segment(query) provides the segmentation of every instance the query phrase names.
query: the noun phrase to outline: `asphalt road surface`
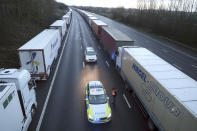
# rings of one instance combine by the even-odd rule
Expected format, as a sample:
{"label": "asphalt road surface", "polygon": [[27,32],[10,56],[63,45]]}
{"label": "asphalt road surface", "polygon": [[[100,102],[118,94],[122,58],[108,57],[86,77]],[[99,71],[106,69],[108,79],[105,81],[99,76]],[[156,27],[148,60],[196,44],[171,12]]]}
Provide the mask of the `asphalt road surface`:
{"label": "asphalt road surface", "polygon": [[178,69],[180,70],[194,79],[197,80],[197,53],[191,50],[179,45],[173,44],[169,42],[161,40],[162,39],[157,39],[145,33],[143,33],[133,28],[129,27],[125,25],[110,19],[100,15],[96,15],[95,13],[95,16],[110,26],[115,28],[121,31],[134,40],[135,40],[135,45],[138,46],[144,47],[148,49],[153,52],[159,56],[163,59],[170,63]]}
{"label": "asphalt road surface", "polygon": [[[84,20],[77,12],[73,11],[72,18],[72,22],[70,27],[70,31],[62,57],[60,63],[53,87],[43,119],[41,124],[40,131],[102,131],[141,131],[148,130],[147,123],[141,111],[134,98],[126,90],[123,82],[119,75],[114,68],[114,65],[111,63],[106,54],[101,48],[97,40],[93,34],[91,30],[87,24]],[[87,117],[85,103],[85,85],[92,80],[98,80],[103,83],[111,102],[112,98],[111,94],[112,88],[118,89],[118,93],[117,98],[115,105],[111,105],[112,111],[112,119],[109,123],[103,124],[92,124],[88,122]],[[42,109],[50,83],[52,77],[48,81],[40,83],[38,86],[37,93],[39,108],[35,117],[29,129],[35,131],[39,120]],[[92,46],[96,50],[98,58],[97,64],[90,64],[84,62],[84,51],[87,46]]]}

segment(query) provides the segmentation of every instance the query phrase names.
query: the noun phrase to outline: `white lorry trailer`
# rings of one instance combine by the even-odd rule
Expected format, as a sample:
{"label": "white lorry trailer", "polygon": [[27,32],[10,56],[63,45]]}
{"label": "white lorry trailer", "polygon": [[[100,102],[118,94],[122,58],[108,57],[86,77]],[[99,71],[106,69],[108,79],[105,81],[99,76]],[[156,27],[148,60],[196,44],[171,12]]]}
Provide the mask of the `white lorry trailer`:
{"label": "white lorry trailer", "polygon": [[5,131],[12,131],[16,130],[17,131],[22,131],[20,130],[26,131],[28,128],[32,120],[32,118],[34,114],[37,107],[35,88],[34,84],[32,83],[30,74],[27,70],[11,69],[1,69],[0,72],[0,117],[0,130]]}
{"label": "white lorry trailer", "polygon": [[28,70],[31,74],[33,79],[36,78],[34,79],[46,80],[50,74],[52,68],[54,64],[55,59],[57,58],[59,49],[61,45],[61,37],[59,31],[56,29],[46,29],[40,33],[36,36],[21,47],[18,49],[21,67],[22,68]]}
{"label": "white lorry trailer", "polygon": [[64,20],[56,20],[55,22],[50,25],[50,29],[58,29],[61,35],[61,39],[63,40],[63,38],[67,29],[66,21]]}
{"label": "white lorry trailer", "polygon": [[69,27],[72,17],[72,12],[70,11],[66,13],[62,18],[62,20],[65,20],[67,25],[67,29]]}
{"label": "white lorry trailer", "polygon": [[159,57],[148,50],[144,48],[136,47],[128,47],[119,47],[118,52],[116,58],[116,65],[120,70],[121,76],[132,89],[142,104],[152,120],[155,124],[160,130],[175,131],[197,131],[197,82],[176,68]]}

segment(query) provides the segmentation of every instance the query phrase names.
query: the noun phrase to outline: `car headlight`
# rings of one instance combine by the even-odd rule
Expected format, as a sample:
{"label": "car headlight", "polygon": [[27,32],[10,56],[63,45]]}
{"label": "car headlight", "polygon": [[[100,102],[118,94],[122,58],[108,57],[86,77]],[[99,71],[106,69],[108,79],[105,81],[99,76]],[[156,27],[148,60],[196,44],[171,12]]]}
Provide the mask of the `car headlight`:
{"label": "car headlight", "polygon": [[90,119],[93,119],[93,115],[92,117],[89,113],[88,116]]}
{"label": "car headlight", "polygon": [[106,117],[109,118],[111,117],[111,113]]}
{"label": "car headlight", "polygon": [[84,59],[89,60],[87,57]]}

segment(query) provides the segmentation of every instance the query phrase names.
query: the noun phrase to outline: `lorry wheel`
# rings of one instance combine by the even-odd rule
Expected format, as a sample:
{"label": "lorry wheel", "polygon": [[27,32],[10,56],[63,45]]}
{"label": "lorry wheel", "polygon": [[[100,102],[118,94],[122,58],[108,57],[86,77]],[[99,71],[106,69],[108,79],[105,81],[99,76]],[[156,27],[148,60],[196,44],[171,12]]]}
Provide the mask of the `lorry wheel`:
{"label": "lorry wheel", "polygon": [[33,105],[31,109],[31,117],[33,118],[35,115],[36,109],[37,108]]}
{"label": "lorry wheel", "polygon": [[147,122],[148,126],[151,131],[155,131],[156,129],[156,128],[152,120],[150,119],[152,118],[148,118]]}

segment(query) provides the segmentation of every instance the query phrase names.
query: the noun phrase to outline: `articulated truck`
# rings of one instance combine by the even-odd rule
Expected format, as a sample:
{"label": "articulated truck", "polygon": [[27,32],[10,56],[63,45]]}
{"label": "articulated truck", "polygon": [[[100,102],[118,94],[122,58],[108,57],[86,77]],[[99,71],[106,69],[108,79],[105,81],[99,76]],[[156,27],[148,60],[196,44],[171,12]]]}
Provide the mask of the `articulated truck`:
{"label": "articulated truck", "polygon": [[3,131],[26,131],[28,128],[30,124],[35,113],[35,111],[37,107],[36,95],[35,90],[35,85],[33,81],[31,81],[31,77],[29,72],[27,70],[15,69],[1,69],[0,72],[0,130]]}
{"label": "articulated truck", "polygon": [[58,54],[61,44],[61,37],[60,33],[58,29],[46,29],[40,33],[25,44],[18,49],[20,61],[21,68],[24,69],[28,70],[31,73],[32,79],[41,80],[46,80],[49,76],[54,65],[55,61],[55,60],[58,56]]}
{"label": "articulated truck", "polygon": [[118,47],[118,51],[116,54],[116,65],[119,70],[122,77],[126,84],[131,87],[132,90],[146,111],[149,117],[160,130],[175,131],[197,131],[197,82],[173,66],[145,48],[128,46]]}

